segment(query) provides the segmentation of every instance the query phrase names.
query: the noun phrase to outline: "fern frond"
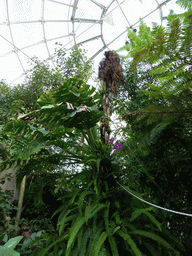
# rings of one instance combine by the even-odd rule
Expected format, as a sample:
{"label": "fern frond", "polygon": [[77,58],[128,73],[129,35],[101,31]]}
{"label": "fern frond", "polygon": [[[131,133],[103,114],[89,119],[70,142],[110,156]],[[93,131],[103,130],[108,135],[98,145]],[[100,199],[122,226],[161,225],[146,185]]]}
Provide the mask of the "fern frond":
{"label": "fern frond", "polygon": [[188,9],[186,8],[191,8],[192,10],[192,2],[189,0],[177,0],[176,3],[180,5],[182,7]]}
{"label": "fern frond", "polygon": [[117,234],[123,238],[127,243],[135,254],[137,256],[142,256],[142,254],[140,250],[138,248],[136,244],[133,240],[130,235],[126,233],[121,230],[117,231]]}
{"label": "fern frond", "polygon": [[157,242],[168,249],[171,250],[175,251],[173,247],[163,239],[159,236],[155,234],[150,233],[146,231],[140,230],[134,230],[136,231],[129,232],[129,234],[133,234],[143,236],[151,239]]}
{"label": "fern frond", "polygon": [[100,236],[97,242],[95,247],[95,251],[94,255],[97,256],[98,256],[100,252],[107,237],[107,236],[106,232],[103,232]]}
{"label": "fern frond", "polygon": [[86,256],[88,242],[89,242],[92,232],[91,228],[88,227],[85,231],[82,237],[81,245],[80,248],[79,246],[80,250],[79,256]]}
{"label": "fern frond", "polygon": [[80,217],[80,215],[73,224],[70,229],[69,238],[67,245],[67,249],[66,256],[69,255],[69,251],[70,253],[69,249],[71,245],[76,238],[78,232],[85,222],[85,218],[84,217]]}

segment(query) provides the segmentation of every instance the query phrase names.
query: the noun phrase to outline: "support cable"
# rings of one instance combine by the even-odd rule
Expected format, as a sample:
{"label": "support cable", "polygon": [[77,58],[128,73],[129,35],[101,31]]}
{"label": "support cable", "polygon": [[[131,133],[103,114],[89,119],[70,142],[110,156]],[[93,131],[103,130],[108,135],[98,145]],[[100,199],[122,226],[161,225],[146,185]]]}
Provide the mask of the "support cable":
{"label": "support cable", "polygon": [[115,179],[115,178],[114,176],[115,181],[127,192],[136,198],[143,202],[148,204],[152,206],[160,209],[163,210],[177,214],[183,215],[186,216],[192,217],[192,214],[190,214],[182,212],[175,211],[167,208],[161,207],[157,205],[150,203],[147,201],[146,201],[135,195],[130,191],[127,189]]}
{"label": "support cable", "polygon": [[119,0],[116,0],[117,3],[120,9],[123,14],[123,15],[125,18],[129,26],[131,26],[122,8],[118,1]]}
{"label": "support cable", "polygon": [[[127,189],[120,183],[116,180],[114,174],[113,176],[117,184],[120,186],[127,192],[131,195],[138,199],[139,200],[154,207],[158,208],[162,210],[170,212],[181,215],[185,216],[192,217],[192,214],[187,213],[183,212],[176,211],[166,208],[156,205],[145,200],[137,196]],[[126,144],[128,146],[127,144],[124,139],[124,138],[121,137],[122,139]],[[130,148],[128,147],[129,149],[130,151]],[[114,123],[113,124],[114,126]]]}

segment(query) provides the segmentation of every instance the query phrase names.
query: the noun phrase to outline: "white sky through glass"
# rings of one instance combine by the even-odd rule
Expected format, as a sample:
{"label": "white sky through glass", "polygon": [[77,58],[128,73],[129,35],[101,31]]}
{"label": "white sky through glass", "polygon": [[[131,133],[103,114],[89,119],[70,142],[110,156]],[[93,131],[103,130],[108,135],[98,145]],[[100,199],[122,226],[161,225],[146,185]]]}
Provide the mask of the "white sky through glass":
{"label": "white sky through glass", "polygon": [[[177,14],[181,12],[180,8],[175,4],[175,0],[40,0],[0,0],[0,7],[0,78],[14,85],[23,81],[25,75],[30,68],[31,57],[36,56],[38,59],[47,61],[53,66],[52,59],[54,58],[55,42],[62,44],[66,50],[70,50],[75,44],[79,44],[88,51],[87,56],[95,60],[96,69],[101,58],[102,60],[104,50],[117,50],[125,44],[126,38],[126,27],[138,28],[139,24],[139,19],[143,18],[144,22],[150,27],[153,21],[161,25],[161,18],[168,15],[170,9],[174,9]],[[160,4],[167,2],[164,6]]]}

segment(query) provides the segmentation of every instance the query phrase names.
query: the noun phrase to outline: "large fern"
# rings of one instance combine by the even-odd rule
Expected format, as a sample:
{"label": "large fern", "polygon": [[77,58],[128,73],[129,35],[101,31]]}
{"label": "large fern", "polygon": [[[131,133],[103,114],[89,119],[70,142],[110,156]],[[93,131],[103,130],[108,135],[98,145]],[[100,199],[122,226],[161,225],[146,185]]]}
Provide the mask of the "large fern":
{"label": "large fern", "polygon": [[[160,118],[165,121],[177,119],[181,116],[186,115],[190,115],[192,111],[192,104],[190,100],[192,96],[191,63],[192,35],[192,19],[186,17],[185,21],[182,24],[180,20],[177,16],[176,18],[169,18],[169,22],[166,30],[160,26],[154,25],[151,32],[141,20],[141,22],[139,34],[137,35],[128,28],[128,34],[131,43],[122,48],[130,51],[127,57],[132,56],[133,60],[131,64],[131,71],[132,71],[146,67],[144,73],[149,73],[153,78],[156,81],[155,84],[150,84],[146,79],[146,84],[149,89],[141,91],[148,96],[148,102],[149,106],[142,109],[137,110],[132,114],[138,114],[138,121],[149,116],[149,122],[153,122]],[[138,81],[143,79],[142,75]],[[154,104],[156,100],[159,104]],[[136,43],[138,47],[134,47]],[[161,103],[157,100],[161,99]]]}

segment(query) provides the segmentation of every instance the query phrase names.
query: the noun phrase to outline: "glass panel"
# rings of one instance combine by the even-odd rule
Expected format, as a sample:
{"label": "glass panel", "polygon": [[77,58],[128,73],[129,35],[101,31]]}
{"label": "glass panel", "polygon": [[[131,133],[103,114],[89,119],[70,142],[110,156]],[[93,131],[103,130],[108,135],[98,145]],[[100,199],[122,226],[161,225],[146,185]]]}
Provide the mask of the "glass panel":
{"label": "glass panel", "polygon": [[[8,53],[12,51],[15,48],[8,42],[12,42],[10,34],[10,31],[8,26],[0,26],[0,47],[1,45],[0,50],[0,57],[3,56],[4,56]],[[0,61],[1,63],[1,58]]]}
{"label": "glass panel", "polygon": [[41,43],[38,45],[36,45],[23,50],[24,54],[25,53],[30,57],[34,57],[34,56],[38,57],[39,60],[43,60],[47,58],[48,58],[48,54],[47,49],[45,43]]}
{"label": "glass panel", "polygon": [[87,56],[90,58],[95,54],[103,47],[103,43],[100,38],[98,39],[96,39],[92,41],[90,41],[82,45],[87,51]]}
{"label": "glass panel", "polygon": [[35,20],[39,20],[42,15],[41,12],[41,5],[42,1],[36,0],[29,0],[25,1],[21,0],[9,0],[8,3],[8,8],[10,21],[24,21]]}
{"label": "glass panel", "polygon": [[[1,0],[0,3],[0,24],[6,21],[7,15],[6,9],[6,5],[5,0]],[[0,28],[1,30],[1,26]]]}
{"label": "glass panel", "polygon": [[[93,2],[96,2],[106,7],[113,1],[111,0],[103,0],[105,1],[101,0],[93,0]],[[81,0],[79,0],[79,1],[80,1]],[[92,0],[90,0],[90,1],[91,1]]]}
{"label": "glass panel", "polygon": [[89,0],[79,0],[78,7],[78,9],[76,11],[76,17],[79,18],[95,19],[99,19],[97,18],[100,17],[101,14],[103,9],[101,8],[93,2]]}
{"label": "glass panel", "polygon": [[28,46],[43,40],[43,32],[42,25],[39,23],[27,23],[23,24],[17,24],[11,25],[11,29],[14,40],[14,42],[17,47],[22,48],[26,46]]}
{"label": "glass panel", "polygon": [[46,22],[45,25],[45,34],[47,39],[53,39],[57,37],[63,36],[67,36],[68,34],[68,23],[64,22]]}
{"label": "glass panel", "polygon": [[75,25],[76,42],[79,43],[89,39],[96,36],[100,36],[101,34],[101,25],[99,24],[94,25],[88,24],[80,24],[80,26],[77,22]]}
{"label": "glass panel", "polygon": [[72,9],[72,7],[69,7],[65,5],[57,3],[62,1],[53,2],[49,1],[45,1],[44,10],[44,19],[47,20],[70,20],[71,17],[69,16],[70,12],[69,13],[69,8]]}
{"label": "glass panel", "polygon": [[[1,71],[0,80],[7,73],[7,78],[11,81],[20,76],[23,72],[22,66],[14,52],[14,47],[12,44],[11,31],[13,35],[14,45],[31,57],[35,55],[41,60],[45,60],[49,58],[49,52],[53,56],[56,47],[55,42],[62,44],[64,48],[69,49],[76,43],[81,43],[84,48],[88,50],[88,56],[98,55],[96,59],[101,60],[104,51],[108,49],[103,49],[104,45],[100,36],[103,36],[105,44],[109,44],[108,48],[114,50],[118,49],[125,44],[127,37],[126,27],[132,25],[138,29],[139,23],[139,18],[144,18],[144,22],[149,26],[154,22],[161,23],[159,10],[153,11],[158,7],[158,3],[164,2],[166,0],[79,0],[74,18],[90,19],[92,21],[102,19],[103,25],[90,23],[78,22],[71,23],[71,16],[74,12],[73,4],[75,0],[7,0],[0,0],[0,63]],[[176,13],[180,13],[184,11],[175,4],[176,0],[172,0],[162,7],[162,16],[167,16],[170,9],[174,9]],[[17,51],[22,63],[26,70],[30,67],[27,63],[28,58],[19,51]],[[108,16],[102,17],[102,12],[106,7]],[[7,12],[8,10],[11,32],[9,28]],[[98,39],[90,40],[98,35]],[[166,19],[162,24],[166,26]],[[70,22],[61,22],[69,19]],[[74,29],[74,38],[72,34]],[[47,51],[46,42],[48,47]],[[120,9],[118,3],[121,7]]]}
{"label": "glass panel", "polygon": [[13,53],[1,58],[0,65],[1,75],[0,80],[3,79],[4,79],[8,82],[11,82],[23,73],[23,70],[15,53]]}

